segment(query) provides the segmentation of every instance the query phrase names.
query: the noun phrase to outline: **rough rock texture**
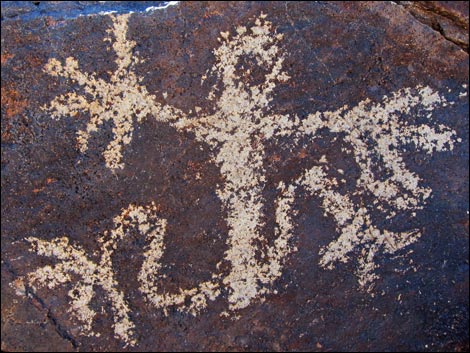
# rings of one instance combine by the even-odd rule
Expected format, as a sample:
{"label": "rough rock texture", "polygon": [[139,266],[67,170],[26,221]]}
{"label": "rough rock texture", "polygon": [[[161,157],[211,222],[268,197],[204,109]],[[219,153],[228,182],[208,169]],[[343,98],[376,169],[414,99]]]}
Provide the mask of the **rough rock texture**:
{"label": "rough rock texture", "polygon": [[429,26],[439,32],[446,38],[468,52],[469,48],[469,4],[466,2],[450,1],[399,1],[397,3],[403,6],[416,18],[421,22]]}
{"label": "rough rock texture", "polygon": [[3,351],[209,351],[270,351],[379,350],[460,351],[469,350],[469,229],[468,2],[225,2],[168,4],[151,2],[2,2],[1,91],[2,347]]}

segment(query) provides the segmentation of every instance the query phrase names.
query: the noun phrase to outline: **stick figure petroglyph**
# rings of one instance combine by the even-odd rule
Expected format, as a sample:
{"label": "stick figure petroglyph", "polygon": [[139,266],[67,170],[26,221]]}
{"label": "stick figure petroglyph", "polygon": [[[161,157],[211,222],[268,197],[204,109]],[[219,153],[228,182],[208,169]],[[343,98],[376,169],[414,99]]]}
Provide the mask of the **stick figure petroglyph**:
{"label": "stick figure petroglyph", "polygon": [[[77,284],[78,291],[86,294],[80,302],[72,292],[72,307],[79,305],[77,319],[87,323],[85,333],[90,333],[94,314],[88,305],[93,296],[93,286],[100,285],[104,288],[115,310],[115,334],[130,345],[135,343],[132,337],[134,327],[128,316],[128,307],[116,283],[110,255],[131,226],[148,240],[139,277],[141,291],[150,303],[165,311],[171,305],[195,315],[208,306],[208,302],[222,295],[221,288],[228,289],[229,312],[245,308],[255,299],[269,293],[274,281],[280,277],[287,256],[296,250],[293,240],[296,189],[303,189],[320,200],[325,215],[333,217],[340,237],[321,250],[320,267],[331,269],[339,262],[347,262],[352,258],[354,250],[359,248],[357,276],[360,286],[367,290],[375,279],[376,257],[380,251],[392,253],[416,241],[420,235],[417,229],[397,234],[374,225],[369,210],[351,196],[337,191],[343,182],[330,175],[331,166],[324,156],[319,156],[318,165],[304,171],[292,182],[279,182],[275,209],[275,240],[263,249],[257,248],[257,241],[268,237],[263,233],[262,209],[265,203],[262,193],[266,186],[264,162],[266,141],[288,136],[294,145],[302,137],[318,138],[321,128],[342,135],[362,173],[356,183],[355,199],[373,195],[375,208],[390,218],[397,212],[421,209],[432,190],[420,185],[420,177],[408,170],[400,154],[401,145],[412,144],[428,153],[451,150],[457,138],[454,131],[445,126],[410,125],[401,117],[412,112],[431,117],[434,107],[445,105],[447,100],[428,87],[406,88],[393,93],[377,104],[366,99],[353,108],[346,107],[333,111],[311,113],[305,120],[295,116],[274,114],[270,109],[274,87],[290,78],[283,68],[284,57],[279,46],[284,35],[276,34],[271,24],[262,13],[250,28],[238,27],[234,33],[221,33],[220,46],[214,50],[215,64],[207,74],[218,77],[222,88],[213,88],[208,98],[217,108],[214,114],[190,118],[180,109],[159,103],[140,82],[133,69],[138,60],[131,53],[136,43],[126,39],[129,15],[112,16],[114,25],[110,32],[116,57],[117,68],[108,82],[80,72],[76,59],[68,58],[64,65],[53,58],[45,69],[50,75],[67,77],[81,85],[88,96],[71,93],[56,97],[45,109],[55,119],[85,111],[91,117],[85,129],[77,133],[80,152],[86,152],[91,135],[100,133],[100,126],[107,121],[113,122],[113,138],[104,152],[105,165],[112,170],[124,168],[122,149],[132,141],[134,126],[150,116],[179,130],[192,132],[196,139],[209,145],[226,183],[216,191],[227,212],[227,249],[223,260],[231,265],[226,276],[215,272],[211,279],[194,288],[182,289],[177,293],[164,293],[156,286],[162,266],[161,259],[165,246],[166,220],[158,214],[156,205],[131,205],[115,218],[115,228],[100,238],[102,256],[100,266],[88,260],[85,253],[62,238],[51,242],[29,237],[39,255],[55,257],[62,262],[54,267],[46,266],[29,274],[26,280],[39,285],[59,286],[71,271],[83,275],[101,266],[100,271]],[[251,85],[241,79],[237,68],[242,58],[249,56],[266,72],[264,82]],[[374,160],[379,160],[389,173],[385,180],[377,178],[373,172]],[[263,262],[256,257],[257,250],[262,253]]]}

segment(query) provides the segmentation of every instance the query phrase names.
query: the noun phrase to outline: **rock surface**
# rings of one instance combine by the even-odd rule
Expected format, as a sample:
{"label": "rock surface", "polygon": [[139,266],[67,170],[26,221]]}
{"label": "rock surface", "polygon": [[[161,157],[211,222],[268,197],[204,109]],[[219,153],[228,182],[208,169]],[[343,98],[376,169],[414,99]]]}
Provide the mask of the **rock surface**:
{"label": "rock surface", "polygon": [[2,2],[2,96],[1,100],[2,174],[2,351],[170,351],[203,350],[220,351],[429,350],[468,351],[469,317],[469,228],[468,3],[440,2],[214,2],[210,3],[100,2]]}

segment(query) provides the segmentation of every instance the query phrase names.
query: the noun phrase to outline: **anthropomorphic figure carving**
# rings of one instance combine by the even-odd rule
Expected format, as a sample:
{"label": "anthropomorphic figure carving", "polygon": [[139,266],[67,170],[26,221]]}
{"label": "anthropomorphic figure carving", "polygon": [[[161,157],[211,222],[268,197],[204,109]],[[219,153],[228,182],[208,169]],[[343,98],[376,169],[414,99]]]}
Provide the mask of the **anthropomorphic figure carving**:
{"label": "anthropomorphic figure carving", "polygon": [[[255,299],[269,292],[275,280],[281,276],[285,258],[296,249],[294,242],[294,208],[296,189],[302,188],[319,199],[326,215],[335,220],[339,237],[321,250],[320,267],[332,269],[336,263],[349,261],[357,247],[364,249],[358,257],[357,275],[361,288],[369,289],[375,278],[375,259],[381,251],[392,253],[416,241],[420,235],[417,230],[395,233],[374,225],[368,210],[363,204],[364,198],[373,195],[375,208],[391,219],[397,212],[421,209],[432,190],[420,185],[420,177],[408,170],[400,154],[403,144],[410,144],[429,153],[453,149],[456,133],[445,126],[408,125],[404,116],[412,112],[431,116],[434,107],[445,105],[447,100],[428,87],[404,88],[376,103],[366,100],[351,108],[345,106],[335,111],[315,112],[303,119],[293,115],[280,115],[270,110],[275,85],[288,81],[290,77],[283,67],[284,56],[279,45],[284,36],[276,33],[272,25],[262,13],[250,27],[239,27],[232,33],[221,33],[220,46],[214,50],[215,63],[206,75],[216,75],[220,84],[212,89],[208,98],[216,107],[215,114],[190,117],[178,108],[162,104],[141,84],[133,69],[138,59],[131,54],[136,42],[126,39],[129,15],[112,16],[114,25],[108,38],[116,54],[117,68],[108,82],[81,72],[76,59],[68,58],[64,64],[52,58],[45,69],[50,75],[68,77],[82,87],[85,94],[68,93],[57,97],[45,109],[56,119],[83,111],[91,117],[85,129],[78,132],[77,139],[81,153],[87,152],[90,136],[99,135],[103,124],[109,120],[113,126],[113,138],[104,152],[105,165],[113,171],[125,167],[122,151],[132,140],[135,125],[150,117],[166,123],[179,130],[191,132],[197,140],[207,144],[226,182],[216,191],[227,213],[227,250],[222,260],[231,264],[227,274],[214,273],[211,279],[193,288],[183,289],[176,293],[166,293],[156,286],[162,267],[161,258],[165,247],[166,221],[163,215],[159,215],[155,204],[137,205],[132,203],[114,219],[115,228],[100,236],[101,262],[93,263],[79,246],[70,244],[65,236],[50,242],[28,237],[38,255],[57,258],[59,262],[55,267],[47,266],[29,273],[26,280],[34,284],[54,287],[65,282],[71,272],[83,278],[69,294],[77,319],[86,323],[84,333],[90,334],[94,315],[89,306],[96,285],[103,287],[115,311],[115,335],[130,345],[135,343],[132,337],[134,326],[128,317],[129,310],[115,278],[111,255],[130,228],[136,229],[148,242],[139,276],[140,290],[152,305],[165,311],[171,305],[195,315],[221,294],[221,288],[228,288],[229,313],[245,308]],[[266,141],[288,136],[294,146],[302,137],[309,136],[311,141],[320,136],[320,130],[325,128],[342,136],[350,148],[349,153],[361,170],[354,195],[341,194],[338,190],[344,180],[338,180],[329,173],[333,167],[324,156],[319,156],[317,165],[300,173],[294,182],[279,182],[275,205],[276,227],[272,245],[257,249],[258,241],[274,235],[263,234],[263,191],[266,186],[264,163]],[[266,73],[263,83],[251,84],[240,77],[241,58],[252,58]],[[373,169],[378,160],[389,173],[385,180],[375,176]],[[254,256],[261,251],[263,262]]]}

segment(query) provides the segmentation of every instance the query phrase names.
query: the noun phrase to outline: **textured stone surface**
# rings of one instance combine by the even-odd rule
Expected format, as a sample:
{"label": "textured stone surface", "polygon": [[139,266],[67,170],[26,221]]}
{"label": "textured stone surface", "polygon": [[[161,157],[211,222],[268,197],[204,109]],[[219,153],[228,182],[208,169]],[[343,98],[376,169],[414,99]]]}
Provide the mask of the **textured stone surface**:
{"label": "textured stone surface", "polygon": [[421,22],[429,26],[439,32],[446,38],[468,52],[469,44],[469,3],[456,1],[399,1],[397,3],[403,6],[416,18]]}
{"label": "textured stone surface", "polygon": [[469,171],[468,166],[468,6],[444,2],[182,3],[146,12],[147,7],[166,4],[99,2],[2,2],[2,351],[17,351],[294,350],[314,351],[333,350],[468,350],[469,317],[468,214]]}

